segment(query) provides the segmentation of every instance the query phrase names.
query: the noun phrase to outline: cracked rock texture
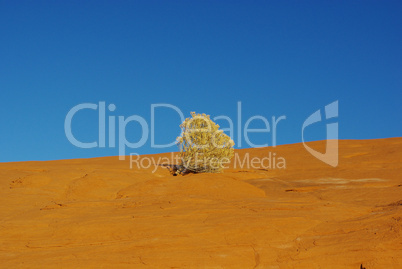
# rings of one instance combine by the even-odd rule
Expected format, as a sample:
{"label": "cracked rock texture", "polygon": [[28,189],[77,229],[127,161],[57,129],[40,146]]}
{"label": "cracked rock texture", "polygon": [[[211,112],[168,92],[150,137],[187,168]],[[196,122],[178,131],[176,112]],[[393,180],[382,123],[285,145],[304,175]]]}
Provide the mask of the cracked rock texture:
{"label": "cracked rock texture", "polygon": [[[192,174],[172,177],[166,166],[176,164],[169,154],[141,156],[131,169],[129,157],[123,162],[114,157],[37,162],[0,163],[0,268],[253,268],[326,268],[380,269],[401,268],[402,258],[402,137],[373,140],[339,140],[339,165],[334,168],[311,156],[301,144],[295,144],[264,148],[236,150],[237,158],[222,174]],[[271,152],[271,167],[257,167],[247,167],[247,160],[267,158]],[[325,152],[325,141],[309,142],[309,147]],[[146,168],[136,167],[140,160]],[[284,161],[280,168],[273,165]],[[243,166],[237,162],[246,160]]]}

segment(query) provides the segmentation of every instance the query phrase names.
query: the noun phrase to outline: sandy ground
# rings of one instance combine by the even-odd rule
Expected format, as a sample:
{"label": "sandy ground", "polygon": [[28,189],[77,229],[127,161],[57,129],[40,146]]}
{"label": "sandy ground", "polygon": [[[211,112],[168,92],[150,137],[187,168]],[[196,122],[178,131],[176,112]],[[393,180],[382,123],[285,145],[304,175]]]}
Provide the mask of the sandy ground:
{"label": "sandy ground", "polygon": [[[240,166],[234,162],[223,174],[194,174],[172,177],[166,167],[152,165],[146,169],[130,168],[130,160],[120,161],[115,157],[38,162],[0,163],[0,268],[252,268],[326,268],[348,268],[359,269],[361,265],[367,269],[402,268],[402,137],[376,140],[340,140],[339,167],[333,168],[312,157],[300,143],[272,148],[237,150],[238,159],[269,156],[279,162],[284,158],[287,169],[275,167],[255,169]],[[147,158],[166,159],[170,153],[143,157],[143,164],[147,166]],[[309,147],[324,150],[324,142],[310,142]]]}

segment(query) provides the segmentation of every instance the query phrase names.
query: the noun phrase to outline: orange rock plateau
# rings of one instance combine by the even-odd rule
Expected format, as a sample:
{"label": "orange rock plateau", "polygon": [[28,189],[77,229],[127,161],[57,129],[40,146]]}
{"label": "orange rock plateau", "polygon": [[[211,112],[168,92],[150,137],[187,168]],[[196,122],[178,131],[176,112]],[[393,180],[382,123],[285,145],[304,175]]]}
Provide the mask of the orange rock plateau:
{"label": "orange rock plateau", "polygon": [[[254,168],[234,162],[220,174],[191,174],[173,177],[164,165],[150,165],[149,160],[166,159],[171,154],[144,155],[135,160],[148,168],[130,167],[130,158],[120,162],[117,157],[36,162],[0,163],[0,267],[5,268],[261,268],[328,269],[332,268],[373,269],[402,268],[402,137],[372,140],[339,140],[339,165],[334,168],[313,157],[304,148],[302,143],[274,147],[236,150],[238,160],[268,157],[271,152],[271,161],[286,161],[286,167]],[[313,149],[325,151],[324,141],[308,142]],[[164,160],[163,164],[175,164]]]}

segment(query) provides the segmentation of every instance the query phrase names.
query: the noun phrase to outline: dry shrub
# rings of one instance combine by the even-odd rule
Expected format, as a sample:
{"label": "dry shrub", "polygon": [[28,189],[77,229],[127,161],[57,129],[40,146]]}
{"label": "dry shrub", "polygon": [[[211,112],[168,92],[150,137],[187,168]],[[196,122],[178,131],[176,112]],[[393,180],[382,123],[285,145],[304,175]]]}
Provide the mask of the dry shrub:
{"label": "dry shrub", "polygon": [[196,114],[195,112],[191,112],[191,118],[187,118],[180,126],[182,130],[181,136],[177,138],[177,143],[179,147],[180,151],[181,162],[180,167],[183,168],[179,171],[194,172],[210,172],[214,173],[222,171],[225,165],[229,163],[234,154],[234,141],[220,129],[219,131],[219,126],[211,120],[209,115],[203,114]]}

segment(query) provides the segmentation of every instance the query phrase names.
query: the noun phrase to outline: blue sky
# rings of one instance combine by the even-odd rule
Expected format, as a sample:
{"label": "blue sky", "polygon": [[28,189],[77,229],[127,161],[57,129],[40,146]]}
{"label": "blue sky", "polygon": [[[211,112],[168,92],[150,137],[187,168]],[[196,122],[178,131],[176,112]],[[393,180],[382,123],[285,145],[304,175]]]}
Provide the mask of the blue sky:
{"label": "blue sky", "polygon": [[[177,106],[187,118],[192,110],[214,116],[225,115],[233,119],[236,131],[233,138],[237,143],[237,104],[242,103],[242,129],[246,120],[255,115],[261,115],[271,121],[271,117],[287,116],[277,125],[277,145],[301,142],[301,126],[309,115],[335,101],[339,100],[339,139],[369,139],[401,136],[402,42],[402,2],[396,1],[0,1],[0,96],[2,101],[0,124],[0,161],[46,160],[118,155],[118,147],[82,149],[71,144],[66,136],[64,126],[66,115],[75,106],[84,103],[115,105],[116,109],[112,112],[107,110],[106,117],[114,117],[118,126],[118,116],[127,117],[137,115],[151,125],[151,105],[164,103]],[[155,112],[155,143],[171,143],[180,133],[180,117],[173,109],[159,107]],[[98,141],[98,110],[84,109],[74,115],[71,132],[82,142]],[[305,140],[322,140],[326,137],[325,124],[323,120],[306,130]],[[125,152],[142,154],[175,151],[177,147],[153,148],[149,137],[144,145]],[[124,133],[128,141],[137,142],[143,134],[139,122],[129,122]],[[272,132],[249,134],[253,144],[272,144]],[[263,128],[262,121],[256,120],[250,123],[250,128]],[[223,127],[229,127],[226,121],[216,121]],[[249,147],[243,138],[241,147]]]}

